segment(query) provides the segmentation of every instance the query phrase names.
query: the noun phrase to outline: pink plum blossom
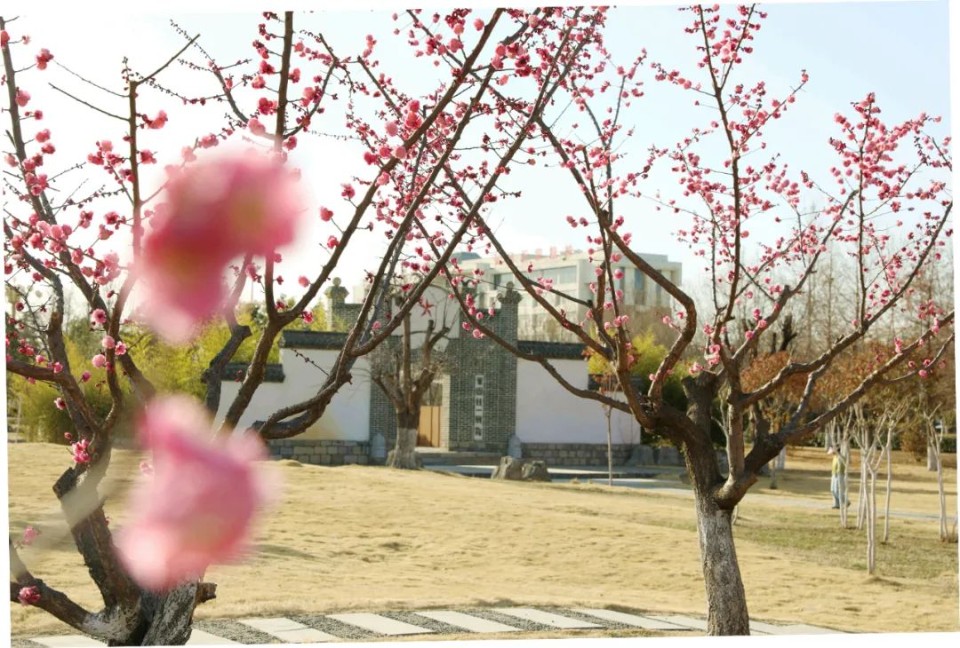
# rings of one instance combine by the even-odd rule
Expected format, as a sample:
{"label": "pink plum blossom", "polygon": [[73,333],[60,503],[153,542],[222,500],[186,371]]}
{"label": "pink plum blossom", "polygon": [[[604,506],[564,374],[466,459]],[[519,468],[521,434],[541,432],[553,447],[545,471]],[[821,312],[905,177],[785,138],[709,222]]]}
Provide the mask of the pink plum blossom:
{"label": "pink plum blossom", "polygon": [[74,461],[79,464],[86,464],[91,461],[91,457],[89,453],[89,439],[82,439],[70,445]]}
{"label": "pink plum blossom", "polygon": [[22,546],[28,546],[32,544],[40,535],[40,531],[32,526],[27,526],[24,530],[22,535],[21,542]]}
{"label": "pink plum blossom", "polygon": [[195,164],[188,171],[175,175],[167,185],[165,198],[153,218],[153,229],[145,239],[141,262],[136,270],[150,299],[143,304],[141,314],[168,342],[183,342],[191,336],[199,323],[217,312],[226,294],[222,275],[231,260],[250,254],[261,256],[273,255],[276,248],[293,242],[302,210],[296,185],[288,171],[274,160],[248,156],[226,157]]}
{"label": "pink plum blossom", "polygon": [[103,309],[95,309],[91,315],[91,325],[102,325],[106,323],[107,319],[107,315]]}
{"label": "pink plum blossom", "polygon": [[18,595],[19,602],[24,605],[34,605],[39,602],[41,597],[39,590],[36,586],[28,586],[20,588]]}
{"label": "pink plum blossom", "polygon": [[147,406],[139,424],[139,437],[145,448],[152,452],[152,475],[144,475],[132,491],[129,503],[132,519],[117,533],[115,542],[120,560],[133,579],[147,590],[164,591],[184,581],[199,578],[210,565],[235,562],[248,552],[252,524],[259,510],[276,491],[275,479],[269,478],[255,462],[265,458],[264,446],[255,436],[248,434],[215,437],[206,410],[194,400],[179,395],[155,400]]}
{"label": "pink plum blossom", "polygon": [[96,354],[91,360],[94,367],[99,368],[103,368],[106,366],[107,362],[105,355],[101,354]]}

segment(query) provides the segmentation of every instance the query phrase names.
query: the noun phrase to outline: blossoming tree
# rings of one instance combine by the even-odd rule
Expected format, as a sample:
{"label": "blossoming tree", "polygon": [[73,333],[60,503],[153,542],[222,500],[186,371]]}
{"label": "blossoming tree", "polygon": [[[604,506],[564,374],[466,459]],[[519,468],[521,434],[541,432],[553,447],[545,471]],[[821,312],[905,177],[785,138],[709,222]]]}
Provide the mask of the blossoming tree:
{"label": "blossoming tree", "polygon": [[[791,150],[771,151],[763,134],[776,120],[785,119],[809,77],[801,72],[796,86],[779,94],[766,82],[748,77],[753,38],[767,14],[754,7],[684,7],[691,17],[686,33],[700,60],[689,72],[651,64],[656,81],[677,87],[677,97],[689,97],[709,115],[675,146],[651,145],[647,159],[633,165],[619,151],[633,131],[621,122],[627,106],[639,97],[641,58],[632,65],[617,66],[605,51],[591,74],[566,85],[564,98],[577,108],[576,124],[549,113],[536,123],[544,158],[567,171],[583,197],[581,213],[555,213],[556,224],[584,230],[596,273],[588,303],[560,291],[514,258],[488,226],[484,235],[530,299],[614,368],[624,399],[618,400],[569,382],[543,357],[516,350],[486,325],[467,290],[458,295],[471,326],[524,359],[538,363],[569,392],[632,414],[643,427],[656,430],[682,450],[693,487],[710,635],[749,634],[748,608],[734,543],[731,514],[767,465],[788,442],[802,439],[835,420],[871,390],[895,380],[923,380],[939,365],[952,337],[953,304],[931,299],[905,312],[915,281],[937,265],[951,232],[952,199],[945,180],[952,167],[948,138],[935,138],[937,118],[923,114],[895,125],[884,122],[877,99],[872,93],[835,116],[837,134],[825,143],[838,158],[830,169],[799,169],[787,165]],[[854,260],[855,315],[803,358],[787,348],[782,366],[761,383],[748,385],[743,375],[761,342],[770,338],[776,322],[795,310],[800,314],[806,283],[830,255],[846,255]],[[671,297],[679,308],[664,320],[676,330],[672,347],[642,390],[629,378],[636,359],[618,263],[624,260]],[[650,200],[656,210],[675,219],[677,238],[703,259],[711,290],[699,303],[681,286],[659,272],[641,255],[640,231],[647,216],[636,212],[637,198]],[[842,357],[890,319],[906,316],[922,324],[922,332],[891,347],[870,372],[830,401],[813,405],[819,382]],[[683,359],[703,351],[682,382],[689,406],[681,411],[664,398],[664,385]],[[726,470],[722,468],[710,434],[712,408],[721,396],[726,419]],[[788,414],[773,431],[764,404],[795,388],[798,376],[804,383]],[[662,166],[674,177],[675,188],[650,186]],[[822,207],[808,212],[800,207],[803,194],[815,195]],[[480,279],[451,272],[451,280],[464,286]],[[736,316],[744,308],[751,325],[741,333]],[[576,318],[577,306],[587,306],[585,320]],[[914,353],[924,356],[918,364],[906,364]]]}
{"label": "blossoming tree", "polygon": [[[124,65],[121,91],[88,82],[88,86],[123,103],[119,113],[71,93],[71,110],[93,109],[116,123],[81,161],[62,161],[30,89],[44,71],[57,63],[55,45],[37,52],[14,19],[0,19],[10,141],[6,149],[4,236],[6,284],[19,296],[7,318],[7,374],[57,387],[56,404],[70,415],[73,462],[54,486],[77,547],[103,599],[103,610],[93,613],[34,574],[11,541],[11,600],[41,608],[81,631],[115,645],[182,644],[189,638],[194,606],[214,596],[215,587],[201,580],[208,565],[238,559],[247,549],[251,521],[275,488],[254,462],[263,455],[262,442],[234,429],[263,381],[268,355],[283,329],[309,320],[312,304],[351,248],[370,249],[364,231],[385,237],[382,254],[367,257],[368,292],[337,359],[312,397],[277,410],[256,427],[259,440],[294,437],[318,420],[339,388],[351,379],[351,366],[395,332],[460,245],[468,245],[483,233],[478,217],[506,194],[497,184],[520,156],[543,110],[569,79],[585,70],[604,12],[580,9],[549,11],[550,20],[530,21],[525,11],[496,10],[482,15],[463,9],[442,13],[393,16],[407,61],[380,60],[377,37],[368,34],[356,52],[340,52],[326,35],[292,13],[264,13],[250,59],[223,66],[183,27],[184,47],[146,75]],[[125,334],[146,325],[173,343],[191,338],[201,324],[218,320],[229,325],[231,336],[203,373],[204,403],[158,393],[126,348]],[[116,433],[133,411],[142,447],[152,453],[132,494],[131,517],[116,534],[108,526],[101,489]],[[322,133],[339,130],[352,140],[368,171],[351,178],[310,177],[296,168],[298,149]],[[225,404],[222,424],[214,431],[208,415],[221,409],[221,378],[226,365],[252,331],[235,317],[240,295],[252,284],[262,293],[265,319],[235,399]],[[303,231],[305,219],[320,219],[313,274],[298,276],[295,299],[283,298],[282,250]],[[79,300],[102,335],[102,350],[79,367],[68,358],[63,319],[70,300]],[[199,133],[172,148],[157,133],[188,110],[227,110],[218,131]],[[462,59],[452,74],[436,75],[434,87],[395,71],[419,61],[438,63],[452,52]],[[343,205],[310,206],[300,194],[302,182],[338,186]],[[200,76],[204,95],[188,96],[167,85],[173,64]],[[100,381],[112,398],[108,415],[93,412],[80,386],[88,381]],[[84,169],[105,180],[92,192],[71,179]],[[152,182],[148,166],[166,164],[162,179]],[[513,95],[502,86],[512,79],[520,80]],[[239,153],[217,154],[232,143]],[[36,540],[35,529],[20,544]]]}

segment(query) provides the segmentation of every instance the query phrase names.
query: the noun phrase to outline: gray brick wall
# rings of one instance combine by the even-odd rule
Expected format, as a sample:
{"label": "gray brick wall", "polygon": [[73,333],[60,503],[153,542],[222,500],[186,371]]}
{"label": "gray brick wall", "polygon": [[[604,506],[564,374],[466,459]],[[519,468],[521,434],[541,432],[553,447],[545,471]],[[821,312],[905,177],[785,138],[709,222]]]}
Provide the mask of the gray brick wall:
{"label": "gray brick wall", "polygon": [[292,459],[306,464],[327,465],[369,464],[369,442],[326,440],[286,439],[288,440],[273,440],[268,443],[271,458],[280,459]]}

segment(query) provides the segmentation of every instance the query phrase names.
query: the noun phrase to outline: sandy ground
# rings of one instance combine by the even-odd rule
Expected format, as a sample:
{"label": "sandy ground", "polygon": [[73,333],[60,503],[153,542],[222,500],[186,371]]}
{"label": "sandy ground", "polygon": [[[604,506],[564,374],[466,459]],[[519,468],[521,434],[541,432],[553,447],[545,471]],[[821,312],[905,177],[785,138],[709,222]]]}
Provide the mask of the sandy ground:
{"label": "sandy ground", "polygon": [[[528,484],[358,466],[327,468],[276,461],[285,481],[281,502],[258,529],[257,553],[244,564],[213,568],[206,578],[219,583],[219,598],[199,608],[197,618],[321,613],[351,610],[395,610],[488,605],[569,605],[702,614],[705,610],[692,503],[682,496],[595,484]],[[854,631],[958,631],[957,545],[938,542],[936,520],[891,519],[891,542],[879,548],[877,575],[866,575],[864,532],[839,529],[836,513],[829,510],[828,460],[821,450],[792,452],[778,490],[768,491],[762,481],[743,503],[735,533],[752,619],[823,625]],[[17,535],[27,523],[41,526],[47,546],[25,549],[22,556],[36,575],[91,609],[99,609],[98,595],[68,537],[56,541],[59,515],[50,486],[70,458],[62,446],[9,445],[11,531]],[[893,509],[937,513],[934,475],[902,457],[896,466]],[[67,628],[42,611],[11,604],[13,635],[64,632]],[[122,491],[106,503],[112,525],[123,524]],[[135,474],[136,457],[118,452],[115,473]],[[820,509],[777,505],[782,497],[806,498],[824,504]],[[957,476],[954,468],[946,474],[950,511],[956,513]]]}

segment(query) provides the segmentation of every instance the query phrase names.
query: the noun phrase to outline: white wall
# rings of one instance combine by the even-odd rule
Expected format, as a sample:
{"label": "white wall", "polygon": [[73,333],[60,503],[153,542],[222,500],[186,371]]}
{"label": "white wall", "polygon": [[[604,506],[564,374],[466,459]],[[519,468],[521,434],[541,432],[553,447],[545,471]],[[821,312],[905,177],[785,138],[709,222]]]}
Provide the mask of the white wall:
{"label": "white wall", "polygon": [[[538,363],[518,359],[517,435],[523,443],[606,443],[607,424],[603,409],[600,403],[575,396],[566,390]],[[630,414],[614,411],[611,418],[613,444],[639,443],[640,426]],[[576,387],[585,388],[587,384],[587,363],[583,360],[571,359],[567,360],[552,360],[551,363],[566,380]]]}
{"label": "white wall", "polygon": [[[322,417],[296,439],[330,439],[360,441],[369,441],[370,407],[370,392],[369,365],[366,359],[360,359],[355,363],[351,372],[353,377],[352,382],[343,386],[333,398]],[[280,356],[285,376],[284,383],[265,382],[260,386],[239,423],[240,428],[250,426],[254,421],[264,420],[279,408],[299,402],[315,395],[325,379],[325,374],[319,369],[293,354],[290,350],[281,349]],[[299,353],[324,369],[331,367],[338,352],[334,350],[299,349]],[[217,417],[220,421],[239,389],[239,382],[229,380],[223,382],[221,404]]]}

